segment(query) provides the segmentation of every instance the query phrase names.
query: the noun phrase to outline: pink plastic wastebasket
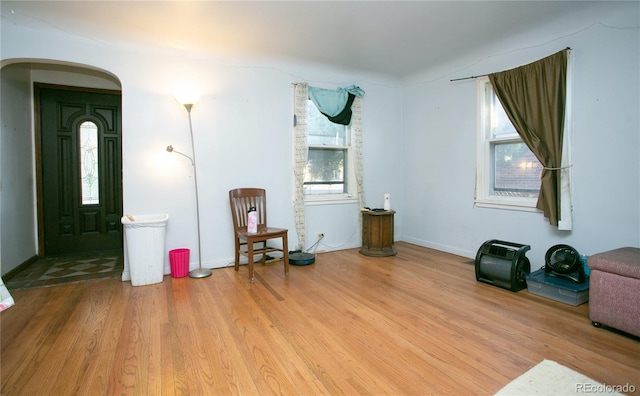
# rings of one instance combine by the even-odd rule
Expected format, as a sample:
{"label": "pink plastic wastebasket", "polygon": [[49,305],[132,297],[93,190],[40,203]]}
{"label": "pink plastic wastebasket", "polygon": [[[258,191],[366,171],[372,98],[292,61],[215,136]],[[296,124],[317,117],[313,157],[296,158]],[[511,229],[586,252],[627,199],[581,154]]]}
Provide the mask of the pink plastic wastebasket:
{"label": "pink plastic wastebasket", "polygon": [[169,254],[171,271],[171,275],[175,278],[179,278],[187,276],[189,271],[189,264],[190,250],[186,248],[181,248],[177,249],[170,250]]}

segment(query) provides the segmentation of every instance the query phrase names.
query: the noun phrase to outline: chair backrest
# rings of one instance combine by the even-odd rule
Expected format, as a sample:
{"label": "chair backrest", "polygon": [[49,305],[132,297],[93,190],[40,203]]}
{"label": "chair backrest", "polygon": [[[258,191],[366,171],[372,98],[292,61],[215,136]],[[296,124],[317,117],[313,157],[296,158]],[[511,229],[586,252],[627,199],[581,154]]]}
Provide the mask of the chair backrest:
{"label": "chair backrest", "polygon": [[258,215],[258,227],[261,228],[266,227],[267,223],[266,196],[266,192],[264,189],[256,188],[240,188],[229,191],[229,201],[235,230],[247,227],[247,214],[250,207],[255,207]]}

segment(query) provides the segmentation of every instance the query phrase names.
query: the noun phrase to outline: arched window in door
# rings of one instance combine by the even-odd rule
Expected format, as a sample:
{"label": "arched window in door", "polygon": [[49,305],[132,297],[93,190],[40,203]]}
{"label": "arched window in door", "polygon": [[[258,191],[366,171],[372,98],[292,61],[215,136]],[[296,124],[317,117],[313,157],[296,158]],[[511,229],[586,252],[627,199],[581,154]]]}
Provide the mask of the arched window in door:
{"label": "arched window in door", "polygon": [[83,205],[94,205],[100,203],[99,197],[100,193],[99,188],[99,172],[98,149],[98,128],[96,124],[90,121],[86,121],[81,124],[79,130],[80,162],[81,196]]}

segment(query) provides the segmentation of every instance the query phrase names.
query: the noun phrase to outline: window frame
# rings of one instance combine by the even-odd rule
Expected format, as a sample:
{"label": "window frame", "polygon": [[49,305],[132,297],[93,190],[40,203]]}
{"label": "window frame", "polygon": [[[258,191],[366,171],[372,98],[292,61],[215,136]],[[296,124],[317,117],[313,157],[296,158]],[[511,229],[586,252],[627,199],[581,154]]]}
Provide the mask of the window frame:
{"label": "window frame", "polygon": [[496,195],[491,193],[491,185],[493,181],[493,153],[492,146],[498,143],[523,143],[522,139],[518,136],[498,137],[493,137],[490,125],[490,121],[491,105],[490,101],[491,95],[495,95],[488,76],[477,77],[477,152],[476,175],[476,185],[474,201],[476,206],[503,209],[526,211],[537,211],[537,197],[521,197]]}
{"label": "window frame", "polygon": [[[329,150],[345,150],[344,179],[345,188],[346,192],[339,193],[317,194],[304,194],[305,204],[310,205],[333,204],[339,204],[357,202],[357,195],[355,178],[354,155],[353,138],[351,125],[345,125],[345,135],[346,145],[312,144],[307,143],[307,150],[316,149]],[[309,134],[311,117],[307,117],[307,132]]]}

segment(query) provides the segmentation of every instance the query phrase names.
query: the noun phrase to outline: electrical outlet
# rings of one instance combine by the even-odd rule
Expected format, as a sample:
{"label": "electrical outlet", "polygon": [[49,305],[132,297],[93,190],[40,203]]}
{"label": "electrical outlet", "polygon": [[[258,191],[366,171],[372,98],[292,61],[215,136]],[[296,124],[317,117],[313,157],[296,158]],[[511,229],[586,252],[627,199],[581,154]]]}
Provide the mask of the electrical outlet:
{"label": "electrical outlet", "polygon": [[317,234],[317,238],[320,239],[324,237],[324,233],[322,232],[318,232]]}

